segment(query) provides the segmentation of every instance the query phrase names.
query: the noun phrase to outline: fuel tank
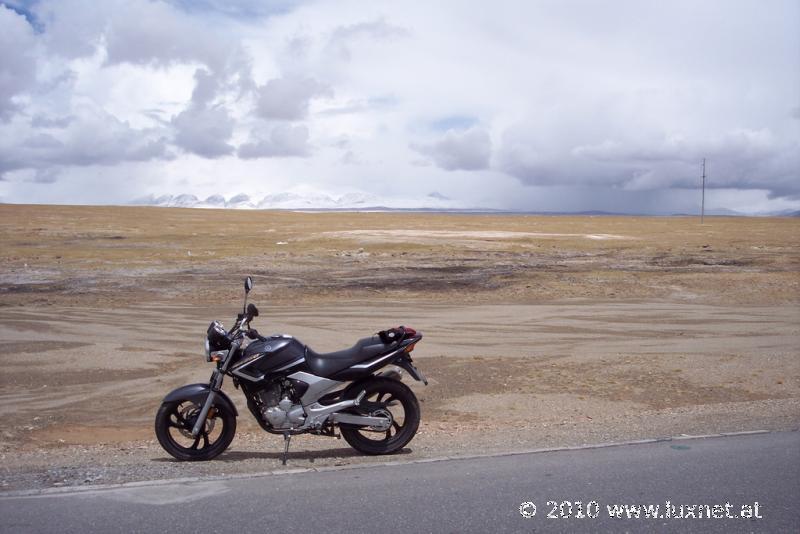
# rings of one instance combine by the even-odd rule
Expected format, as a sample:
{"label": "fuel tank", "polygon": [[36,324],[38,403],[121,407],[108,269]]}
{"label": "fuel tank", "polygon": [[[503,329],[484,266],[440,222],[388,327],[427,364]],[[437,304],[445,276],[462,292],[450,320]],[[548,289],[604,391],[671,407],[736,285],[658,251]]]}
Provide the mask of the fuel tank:
{"label": "fuel tank", "polygon": [[305,346],[293,337],[287,336],[270,336],[264,341],[254,341],[245,348],[243,357],[236,363],[231,371],[236,376],[252,381],[260,381],[266,374],[287,368],[294,362],[298,362],[305,356]]}

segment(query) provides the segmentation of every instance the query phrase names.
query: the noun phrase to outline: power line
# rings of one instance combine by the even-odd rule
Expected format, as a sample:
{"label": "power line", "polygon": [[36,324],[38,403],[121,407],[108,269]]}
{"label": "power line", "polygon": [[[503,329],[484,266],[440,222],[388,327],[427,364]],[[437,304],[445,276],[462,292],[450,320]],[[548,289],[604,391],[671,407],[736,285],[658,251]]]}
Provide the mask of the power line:
{"label": "power line", "polygon": [[704,221],[704,212],[705,194],[706,164],[706,160],[707,159],[703,158],[702,169],[702,186],[701,209],[701,225]]}

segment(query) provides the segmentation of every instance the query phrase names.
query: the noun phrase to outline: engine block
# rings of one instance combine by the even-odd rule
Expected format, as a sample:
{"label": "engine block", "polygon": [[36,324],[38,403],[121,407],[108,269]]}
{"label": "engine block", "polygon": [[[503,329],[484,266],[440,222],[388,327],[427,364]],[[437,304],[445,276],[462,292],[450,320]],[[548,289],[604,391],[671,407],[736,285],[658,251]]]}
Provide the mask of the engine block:
{"label": "engine block", "polygon": [[260,398],[262,402],[262,407],[261,411],[264,418],[275,429],[281,430],[295,428],[301,426],[305,420],[305,412],[301,404],[294,403],[290,397],[291,389],[281,382],[276,382],[260,393]]}

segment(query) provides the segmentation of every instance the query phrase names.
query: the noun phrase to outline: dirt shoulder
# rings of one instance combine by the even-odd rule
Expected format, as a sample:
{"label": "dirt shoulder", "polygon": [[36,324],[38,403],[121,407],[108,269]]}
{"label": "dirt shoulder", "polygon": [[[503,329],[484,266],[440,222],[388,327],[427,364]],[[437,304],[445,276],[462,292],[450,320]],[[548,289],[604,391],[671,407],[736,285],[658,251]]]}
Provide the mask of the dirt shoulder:
{"label": "dirt shoulder", "polygon": [[[800,427],[800,371],[797,307],[763,307],[734,310],[727,307],[654,303],[583,303],[539,305],[381,306],[366,303],[335,306],[270,307],[259,319],[262,331],[289,332],[322,351],[338,349],[349,340],[368,334],[370,325],[408,322],[426,334],[414,356],[431,385],[411,384],[421,401],[424,424],[406,452],[419,458],[679,435],[761,429],[779,430]],[[240,395],[228,382],[226,389],[240,409],[239,432],[231,449],[217,462],[190,465],[173,462],[153,440],[152,421],[162,395],[180,385],[208,380],[210,370],[197,347],[209,313],[224,319],[226,310],[162,307],[116,310],[55,308],[48,310],[0,309],[3,337],[16,349],[3,355],[3,382],[0,392],[7,413],[0,443],[0,484],[7,489],[128,481],[159,477],[261,471],[279,468],[280,437],[265,434],[252,422]],[[339,442],[327,438],[301,437],[294,440],[292,466],[340,465],[368,461]]]}

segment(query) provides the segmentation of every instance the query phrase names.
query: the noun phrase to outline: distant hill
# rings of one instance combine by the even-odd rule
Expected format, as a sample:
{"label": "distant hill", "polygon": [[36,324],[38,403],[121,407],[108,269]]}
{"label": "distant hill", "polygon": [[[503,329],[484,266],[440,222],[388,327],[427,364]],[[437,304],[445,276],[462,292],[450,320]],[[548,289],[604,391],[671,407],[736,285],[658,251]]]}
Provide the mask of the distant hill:
{"label": "distant hill", "polygon": [[782,210],[782,211],[771,214],[771,215],[775,216],[786,217],[800,217],[800,210]]}
{"label": "distant hill", "polygon": [[[667,214],[627,213],[597,210],[567,211],[506,210],[481,207],[465,207],[455,200],[434,191],[424,196],[412,198],[388,198],[361,192],[352,192],[337,196],[316,192],[299,193],[289,192],[270,194],[258,199],[242,193],[226,198],[218,193],[202,199],[192,194],[162,195],[158,196],[150,195],[134,200],[129,204],[164,207],[223,209],[247,209],[321,211],[411,211],[457,213],[522,214],[549,216],[654,216],[699,217],[699,213],[675,213]],[[724,208],[706,210],[706,216],[724,216],[735,217],[758,216],[800,217],[800,210],[785,210],[778,212],[748,214]]]}

